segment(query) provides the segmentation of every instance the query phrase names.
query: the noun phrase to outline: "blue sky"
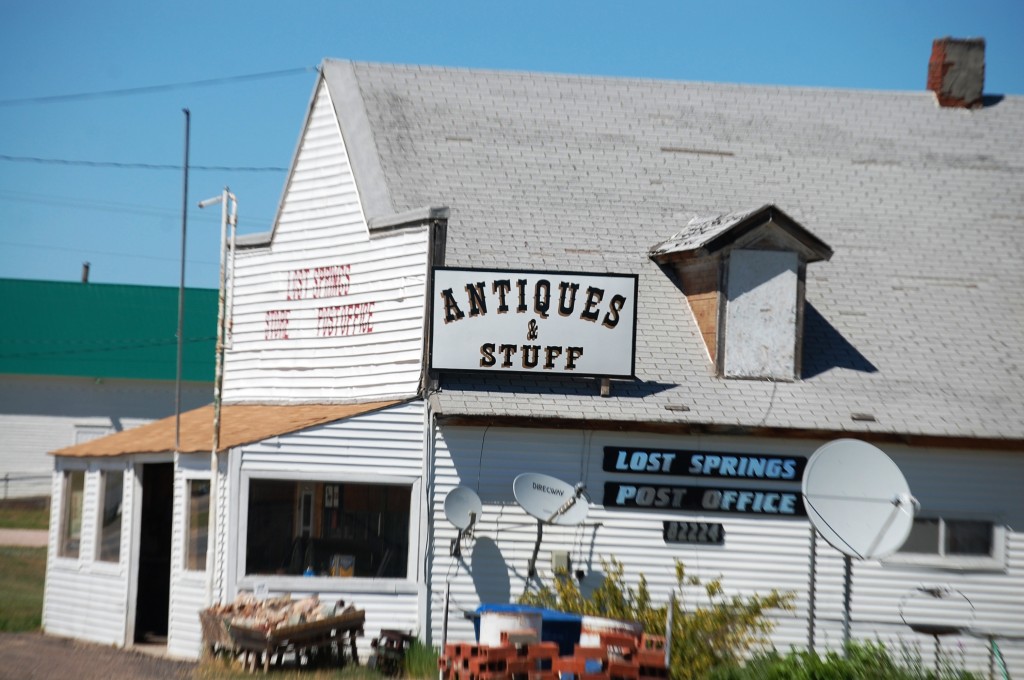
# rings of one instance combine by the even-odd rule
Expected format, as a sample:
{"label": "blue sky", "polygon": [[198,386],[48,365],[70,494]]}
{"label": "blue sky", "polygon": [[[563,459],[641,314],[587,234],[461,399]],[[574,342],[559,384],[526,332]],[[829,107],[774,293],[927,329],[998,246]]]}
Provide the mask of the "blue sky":
{"label": "blue sky", "polygon": [[[190,164],[235,170],[195,169],[190,173],[186,279],[188,286],[216,287],[220,209],[197,210],[196,203],[228,186],[238,196],[241,233],[266,231],[271,225],[316,77],[314,67],[325,57],[385,62],[687,80],[879,90],[923,91],[932,39],[945,36],[986,38],[986,93],[1024,95],[1024,2],[973,0],[747,2],[635,1],[416,2],[412,1],[220,2],[215,0],[163,2],[0,1],[0,277],[75,281],[88,260],[93,282],[174,286],[178,285],[183,177],[181,170],[145,169],[137,165],[181,166],[184,154],[185,107],[191,110]],[[176,85],[130,96],[103,92],[165,85]],[[217,85],[178,85],[225,78]],[[42,98],[76,94],[91,96],[50,100]],[[235,77],[283,72],[249,79]]]}

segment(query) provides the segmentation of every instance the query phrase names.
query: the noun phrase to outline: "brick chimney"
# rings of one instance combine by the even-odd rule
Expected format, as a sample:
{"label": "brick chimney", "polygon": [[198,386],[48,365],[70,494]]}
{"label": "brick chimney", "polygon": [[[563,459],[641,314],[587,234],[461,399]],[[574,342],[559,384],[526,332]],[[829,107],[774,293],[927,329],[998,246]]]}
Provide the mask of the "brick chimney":
{"label": "brick chimney", "polygon": [[984,84],[984,58],[985,42],[983,38],[956,39],[947,37],[934,40],[928,71],[927,89],[934,92],[941,107],[972,108],[981,107]]}

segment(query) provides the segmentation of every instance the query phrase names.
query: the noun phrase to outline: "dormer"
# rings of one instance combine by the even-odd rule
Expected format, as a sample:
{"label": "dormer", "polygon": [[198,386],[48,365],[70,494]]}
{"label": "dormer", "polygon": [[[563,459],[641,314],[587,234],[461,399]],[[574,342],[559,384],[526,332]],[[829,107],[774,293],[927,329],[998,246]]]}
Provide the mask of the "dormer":
{"label": "dormer", "polygon": [[728,378],[792,381],[800,377],[805,294],[806,264],[830,259],[833,252],[830,247],[774,205],[769,204],[756,209],[711,217],[695,217],[677,234],[651,248],[649,255],[657,264],[673,269],[690,306],[718,376]]}

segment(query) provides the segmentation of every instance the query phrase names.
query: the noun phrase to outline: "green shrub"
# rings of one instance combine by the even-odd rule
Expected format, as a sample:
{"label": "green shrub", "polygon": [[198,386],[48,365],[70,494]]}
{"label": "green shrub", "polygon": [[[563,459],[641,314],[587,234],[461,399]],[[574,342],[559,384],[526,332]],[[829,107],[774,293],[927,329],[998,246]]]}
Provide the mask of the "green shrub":
{"label": "green shrub", "polygon": [[710,674],[709,680],[958,680],[981,680],[978,676],[953,667],[949,663],[941,664],[938,673],[922,666],[919,655],[915,661],[904,652],[902,662],[895,661],[882,643],[851,643],[845,649],[845,653],[829,652],[822,656],[812,651],[792,651],[784,656],[774,652],[757,655],[741,666],[720,667]]}
{"label": "green shrub", "polygon": [[[687,575],[683,563],[676,562],[676,591],[671,644],[671,680],[689,680],[706,677],[712,669],[725,665],[736,665],[751,651],[763,644],[773,625],[766,615],[772,609],[790,609],[793,595],[772,590],[768,594],[745,597],[725,596],[720,579],[705,582]],[[668,604],[657,606],[652,602],[645,576],[641,575],[636,590],[625,584],[622,565],[613,560],[602,564],[607,575],[598,588],[588,596],[584,596],[575,580],[564,573],[557,574],[552,587],[544,585],[523,595],[520,603],[585,615],[639,622],[648,634],[664,635]],[[701,589],[708,599],[708,605],[687,606],[686,591],[693,588]]]}

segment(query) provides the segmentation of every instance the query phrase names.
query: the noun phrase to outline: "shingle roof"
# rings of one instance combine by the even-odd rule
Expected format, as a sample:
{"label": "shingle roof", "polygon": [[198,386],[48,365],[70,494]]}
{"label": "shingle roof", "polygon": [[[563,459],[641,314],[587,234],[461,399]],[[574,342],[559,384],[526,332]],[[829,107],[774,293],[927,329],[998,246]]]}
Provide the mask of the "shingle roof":
{"label": "shingle roof", "polygon": [[[356,404],[322,404],[300,405],[226,404],[221,407],[221,428],[218,450],[223,451],[246,444],[347,418],[394,405],[396,401]],[[175,450],[176,416],[171,416],[154,422],[83,443],[53,451],[53,455],[72,457],[102,457],[146,453],[161,453]],[[180,453],[209,453],[212,447],[214,409],[212,404],[181,413],[179,441]]]}
{"label": "shingle roof", "polygon": [[718,249],[726,242],[731,241],[735,233],[775,220],[785,228],[796,238],[805,243],[811,256],[808,261],[828,260],[832,254],[831,249],[776,207],[771,205],[765,205],[758,208],[738,211],[722,215],[702,216],[695,216],[678,232],[666,240],[653,246],[650,251],[651,257],[660,263],[666,258],[676,254],[705,250],[711,252]]}
{"label": "shingle roof", "polygon": [[[166,380],[174,380],[176,375],[178,288],[169,287],[0,279],[0,298],[3,302],[3,322],[0,326],[0,373],[11,374]],[[186,289],[182,376],[184,380],[213,382],[214,374],[218,291],[207,289]]]}
{"label": "shingle roof", "polygon": [[[1008,97],[977,111],[940,109],[929,92],[874,92],[659,81],[325,62],[325,75],[332,94],[347,97],[338,109],[362,194],[379,197],[365,204],[368,219],[431,205],[449,205],[446,265],[636,273],[640,276],[637,381],[614,384],[611,398],[600,398],[593,382],[538,378],[443,376],[437,403],[445,414],[580,418],[594,421],[707,424],[720,428],[782,428],[975,438],[1024,439],[1024,295],[1024,98]],[[695,216],[718,215],[768,203],[777,205],[835,250],[831,261],[808,266],[802,379],[791,384],[717,379],[683,294],[647,254],[650,247],[681,231]],[[356,158],[373,158],[372,172],[364,174]],[[872,413],[876,422],[851,419],[853,413]]]}

